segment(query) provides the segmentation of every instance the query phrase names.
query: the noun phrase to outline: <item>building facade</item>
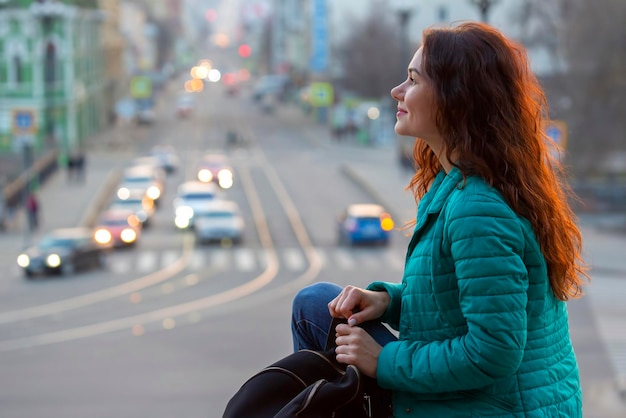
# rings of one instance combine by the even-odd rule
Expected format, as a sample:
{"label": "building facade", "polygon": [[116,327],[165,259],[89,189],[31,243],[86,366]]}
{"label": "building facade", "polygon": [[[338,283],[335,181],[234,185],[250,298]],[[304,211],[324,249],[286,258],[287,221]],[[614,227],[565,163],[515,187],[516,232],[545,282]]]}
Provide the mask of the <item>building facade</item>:
{"label": "building facade", "polygon": [[[86,139],[101,128],[106,121],[104,94],[107,81],[107,69],[101,45],[101,26],[105,16],[97,7],[97,2],[53,1],[14,1],[9,9],[5,7],[0,11],[0,154],[22,153],[25,149],[33,153],[34,158],[51,150],[57,150],[62,165],[70,154],[81,149]],[[91,7],[78,7],[77,2]]]}

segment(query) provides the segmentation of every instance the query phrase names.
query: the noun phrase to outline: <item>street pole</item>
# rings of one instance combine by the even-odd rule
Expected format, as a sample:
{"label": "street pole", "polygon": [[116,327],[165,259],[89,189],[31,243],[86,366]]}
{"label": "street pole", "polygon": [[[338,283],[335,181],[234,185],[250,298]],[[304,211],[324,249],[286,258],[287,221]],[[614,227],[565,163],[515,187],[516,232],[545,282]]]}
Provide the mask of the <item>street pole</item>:
{"label": "street pole", "polygon": [[481,17],[481,21],[488,24],[488,18],[491,7],[501,0],[470,0],[471,3],[478,7]]}
{"label": "street pole", "polygon": [[406,8],[398,10],[398,16],[400,28],[401,46],[401,67],[399,68],[405,69],[408,64],[410,60],[410,55],[408,43],[409,43],[408,26],[412,13],[411,9]]}

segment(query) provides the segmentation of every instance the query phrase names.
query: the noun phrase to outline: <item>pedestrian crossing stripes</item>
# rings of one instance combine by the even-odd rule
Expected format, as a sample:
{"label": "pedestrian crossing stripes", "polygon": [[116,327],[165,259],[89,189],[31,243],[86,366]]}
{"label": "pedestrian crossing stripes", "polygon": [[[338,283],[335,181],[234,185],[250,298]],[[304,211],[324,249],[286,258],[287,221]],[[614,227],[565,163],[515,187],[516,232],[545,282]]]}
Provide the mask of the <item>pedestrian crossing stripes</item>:
{"label": "pedestrian crossing stripes", "polygon": [[[342,249],[315,249],[317,257],[322,267],[335,268],[343,270],[365,269],[369,270],[401,272],[403,268],[403,254],[391,250],[374,252]],[[209,250],[198,248],[192,251],[188,263],[187,270],[196,270],[208,268],[219,270],[233,269],[244,272],[250,272],[264,269],[267,265],[268,255],[263,249],[236,248],[225,249],[219,248]],[[107,264],[108,270],[116,274],[135,273],[148,273],[166,267],[182,256],[181,250],[146,250],[131,252],[118,252],[110,255]],[[295,247],[280,249],[276,252],[281,268],[295,272],[301,272],[308,268],[309,263],[303,250]]]}

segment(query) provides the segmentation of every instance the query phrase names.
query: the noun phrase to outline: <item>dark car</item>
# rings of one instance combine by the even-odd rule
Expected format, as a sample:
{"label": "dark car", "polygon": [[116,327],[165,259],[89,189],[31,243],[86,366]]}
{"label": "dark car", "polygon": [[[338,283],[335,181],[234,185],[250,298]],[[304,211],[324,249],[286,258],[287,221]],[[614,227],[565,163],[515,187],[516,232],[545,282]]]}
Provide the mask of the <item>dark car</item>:
{"label": "dark car", "polygon": [[394,226],[393,220],[387,211],[380,205],[366,203],[368,204],[353,204],[348,206],[340,215],[338,219],[338,241],[340,245],[373,244],[387,245],[389,243],[390,233]]}
{"label": "dark car", "polygon": [[56,229],[46,234],[34,245],[19,255],[16,262],[23,270],[26,277],[37,275],[59,274],[70,275],[77,271],[92,268],[101,268],[105,266],[105,257],[109,247],[97,243],[94,238],[94,231],[89,228],[71,228]]}

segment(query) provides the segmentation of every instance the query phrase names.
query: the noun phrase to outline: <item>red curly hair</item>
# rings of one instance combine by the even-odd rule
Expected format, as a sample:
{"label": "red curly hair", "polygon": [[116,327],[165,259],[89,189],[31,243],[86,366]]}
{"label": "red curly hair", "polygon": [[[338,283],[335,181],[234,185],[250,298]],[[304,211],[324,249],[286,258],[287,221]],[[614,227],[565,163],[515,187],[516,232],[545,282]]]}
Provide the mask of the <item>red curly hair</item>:
{"label": "red curly hair", "polygon": [[[453,161],[464,176],[479,176],[502,194],[505,200],[517,214],[530,220],[546,261],[551,288],[559,300],[581,297],[584,278],[588,280],[587,268],[582,258],[582,237],[567,198],[574,195],[566,181],[563,167],[550,151],[551,143],[543,128],[548,116],[547,99],[531,69],[524,48],[505,37],[494,28],[485,24],[471,22],[448,28],[428,28],[423,33],[424,71],[433,88],[436,105],[436,123],[443,138],[448,160]],[[419,203],[442,167],[437,157],[426,144],[418,138],[415,142],[413,155],[417,169],[408,186]],[[461,156],[458,160],[451,159],[452,155]]]}

